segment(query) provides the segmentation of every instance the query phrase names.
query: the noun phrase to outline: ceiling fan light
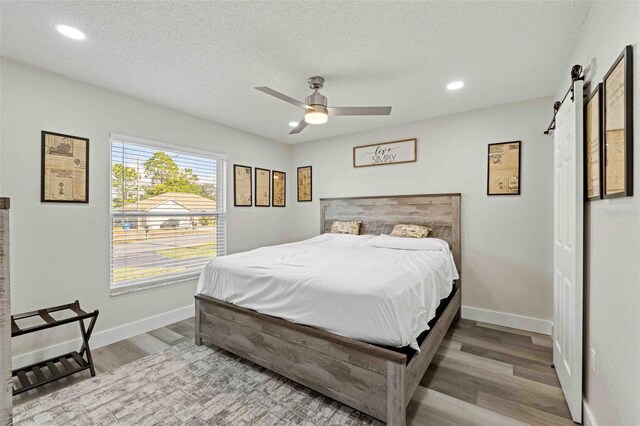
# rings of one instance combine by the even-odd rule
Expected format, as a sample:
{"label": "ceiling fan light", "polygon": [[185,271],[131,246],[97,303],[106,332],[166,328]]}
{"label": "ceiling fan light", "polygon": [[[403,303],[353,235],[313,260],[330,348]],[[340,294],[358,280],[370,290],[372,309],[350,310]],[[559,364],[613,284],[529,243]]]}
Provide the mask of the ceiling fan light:
{"label": "ceiling fan light", "polygon": [[307,110],[304,119],[309,124],[325,124],[328,120],[328,114],[326,108],[321,106],[318,106],[314,108]]}

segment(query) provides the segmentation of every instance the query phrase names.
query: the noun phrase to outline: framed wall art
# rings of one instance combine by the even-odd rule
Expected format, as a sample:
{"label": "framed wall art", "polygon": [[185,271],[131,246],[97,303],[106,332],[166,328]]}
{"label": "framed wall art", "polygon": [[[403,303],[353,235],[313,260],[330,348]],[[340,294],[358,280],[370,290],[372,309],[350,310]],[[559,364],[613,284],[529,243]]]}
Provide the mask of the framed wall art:
{"label": "framed wall art", "polygon": [[602,175],[603,179],[603,198],[610,198],[633,195],[633,97],[632,78],[633,74],[632,59],[632,47],[628,45],[617,59],[604,77],[603,86],[603,101],[604,111],[603,124],[604,132],[603,159],[604,171]]}
{"label": "framed wall art", "polygon": [[287,173],[273,170],[272,175],[272,207],[286,207],[286,174]]}
{"label": "framed wall art", "polygon": [[89,187],[88,183],[89,169],[89,139],[46,131],[41,131],[41,202],[82,203],[89,203]]}
{"label": "framed wall art", "polygon": [[234,164],[234,206],[239,207],[252,207],[252,169],[251,167]]}
{"label": "framed wall art", "polygon": [[417,161],[417,139],[408,139],[396,141],[353,147],[353,168],[363,167],[376,166],[413,162]]}
{"label": "framed wall art", "polygon": [[601,166],[602,162],[602,114],[603,110],[602,105],[603,100],[602,93],[602,82],[596,86],[596,87],[587,100],[584,109],[584,167],[585,189],[585,200],[596,200],[602,198],[602,170]]}
{"label": "framed wall art", "polygon": [[255,206],[260,207],[270,207],[270,186],[271,174],[270,170],[255,167]]}
{"label": "framed wall art", "polygon": [[306,166],[302,167],[297,167],[297,202],[308,202],[312,201],[312,166]]}
{"label": "framed wall art", "polygon": [[487,195],[520,195],[520,177],[521,155],[521,141],[514,141],[510,142],[489,144],[488,151]]}

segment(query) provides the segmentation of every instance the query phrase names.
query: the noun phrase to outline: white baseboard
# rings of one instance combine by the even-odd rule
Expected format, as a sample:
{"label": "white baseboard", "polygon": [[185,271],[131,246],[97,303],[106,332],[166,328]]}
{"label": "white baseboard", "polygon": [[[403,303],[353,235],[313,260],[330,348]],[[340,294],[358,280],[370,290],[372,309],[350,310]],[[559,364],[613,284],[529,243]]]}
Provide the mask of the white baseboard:
{"label": "white baseboard", "polygon": [[[91,338],[90,345],[92,349],[96,349],[164,326],[187,319],[194,316],[194,304],[181,308],[144,319],[120,326],[94,333]],[[12,357],[12,368],[14,369],[47,359],[79,349],[81,342],[81,338],[78,338],[41,349],[18,355]]]}
{"label": "white baseboard", "polygon": [[597,423],[593,414],[586,400],[587,399],[583,399],[583,425],[586,426],[598,426],[598,423]]}
{"label": "white baseboard", "polygon": [[506,313],[488,310],[467,306],[462,306],[462,317],[466,319],[523,330],[542,334],[551,335],[552,329],[552,322],[545,320]]}
{"label": "white baseboard", "polygon": [[[95,349],[180,321],[194,316],[194,304],[181,308],[131,323],[94,333],[91,339],[91,347]],[[487,310],[466,306],[462,306],[462,318],[550,335],[552,322],[533,318]],[[82,340],[78,338],[41,349],[18,355],[12,357],[12,364],[14,369],[78,349]]]}

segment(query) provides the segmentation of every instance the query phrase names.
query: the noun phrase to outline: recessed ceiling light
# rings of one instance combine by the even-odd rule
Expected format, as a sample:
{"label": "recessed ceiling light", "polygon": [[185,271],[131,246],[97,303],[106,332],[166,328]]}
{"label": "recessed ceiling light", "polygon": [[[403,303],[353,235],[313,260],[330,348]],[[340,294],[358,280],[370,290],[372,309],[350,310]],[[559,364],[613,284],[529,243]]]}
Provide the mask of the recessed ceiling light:
{"label": "recessed ceiling light", "polygon": [[450,83],[446,86],[448,90],[457,90],[463,87],[464,86],[464,82],[462,81],[455,81]]}
{"label": "recessed ceiling light", "polygon": [[289,126],[292,127],[297,127],[299,123],[294,121],[290,121],[292,122],[289,122]]}
{"label": "recessed ceiling light", "polygon": [[70,26],[64,25],[56,25],[56,30],[60,33],[67,37],[77,40],[84,40],[86,37],[84,33],[76,28]]}

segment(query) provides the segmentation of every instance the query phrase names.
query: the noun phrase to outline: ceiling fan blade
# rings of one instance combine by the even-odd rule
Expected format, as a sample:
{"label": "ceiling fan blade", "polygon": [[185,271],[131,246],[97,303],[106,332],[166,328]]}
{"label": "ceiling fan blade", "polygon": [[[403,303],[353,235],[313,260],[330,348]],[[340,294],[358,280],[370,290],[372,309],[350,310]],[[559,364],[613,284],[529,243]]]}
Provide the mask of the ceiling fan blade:
{"label": "ceiling fan blade", "polygon": [[331,107],[327,109],[330,116],[356,116],[379,115],[390,115],[392,107]]}
{"label": "ceiling fan blade", "polygon": [[308,123],[303,119],[304,120],[301,120],[297,126],[293,129],[291,131],[289,134],[297,134],[301,132],[306,126],[307,128]]}
{"label": "ceiling fan blade", "polygon": [[261,87],[255,87],[255,89],[267,94],[275,97],[285,101],[298,107],[305,109],[309,109],[310,107],[304,103],[288,96],[283,94],[268,87],[263,86]]}

